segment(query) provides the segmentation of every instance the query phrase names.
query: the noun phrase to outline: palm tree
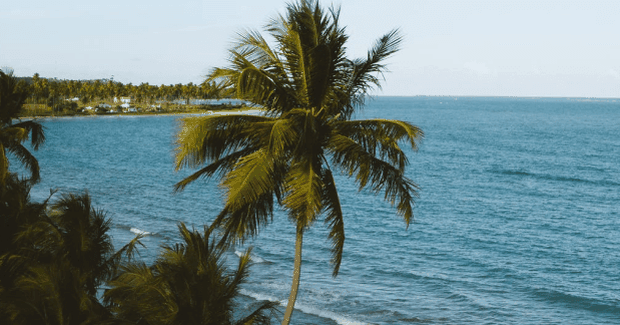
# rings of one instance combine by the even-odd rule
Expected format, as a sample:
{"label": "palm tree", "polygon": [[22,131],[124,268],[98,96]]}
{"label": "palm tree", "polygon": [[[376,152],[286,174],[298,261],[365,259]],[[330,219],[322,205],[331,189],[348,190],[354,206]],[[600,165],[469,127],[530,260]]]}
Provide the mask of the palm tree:
{"label": "palm tree", "polygon": [[123,256],[131,258],[137,246],[141,244],[139,235],[115,253],[109,234],[111,221],[102,210],[95,209],[91,204],[91,197],[86,193],[79,195],[69,193],[62,195],[60,199],[49,207],[49,211],[43,216],[41,221],[33,224],[22,232],[18,238],[37,248],[36,259],[44,262],[61,259],[66,260],[69,266],[80,271],[84,289],[88,295],[96,296],[97,288],[116,274]]}
{"label": "palm tree", "polygon": [[28,268],[20,275],[13,289],[7,296],[12,297],[11,301],[10,317],[15,324],[68,324],[90,322],[98,323],[111,319],[112,315],[97,298],[97,292],[105,282],[116,276],[123,259],[131,260],[137,246],[141,244],[139,235],[119,250],[115,252],[108,234],[110,221],[103,212],[92,207],[90,197],[86,194],[79,195],[65,194],[54,204],[45,203],[38,205],[34,205],[32,210],[37,216],[31,216],[30,224],[23,225],[21,231],[15,235],[13,241],[20,249],[6,255],[7,267],[19,267],[18,261],[22,261]]}
{"label": "palm tree", "polygon": [[404,174],[408,159],[399,145],[403,140],[415,150],[423,134],[420,129],[407,122],[386,119],[351,120],[353,112],[363,104],[368,92],[375,86],[379,86],[379,75],[386,70],[383,61],[397,51],[401,40],[398,30],[394,30],[380,37],[364,59],[348,59],[345,55],[346,33],[338,24],[339,10],[333,9],[326,13],[316,1],[302,0],[288,5],[285,16],[275,17],[266,28],[275,41],[273,49],[257,31],[250,31],[240,36],[238,43],[230,50],[230,67],[213,69],[208,80],[218,80],[236,91],[237,96],[266,110],[266,116],[231,115],[185,118],[177,139],[176,168],[203,167],[176,185],[177,191],[200,178],[218,176],[227,194],[224,208],[212,224],[223,229],[223,242],[232,243],[256,235],[260,227],[271,222],[274,202],[282,205],[296,226],[294,273],[289,300],[282,324],[288,324],[293,311],[300,279],[303,233],[323,214],[330,229],[329,238],[332,242],[333,277],[338,274],[345,240],[344,219],[332,170],[337,169],[355,177],[360,189],[368,187],[375,192],[383,192],[385,200],[394,205],[408,226],[413,217],[414,198],[418,187]]}
{"label": "palm tree", "polygon": [[0,185],[0,301],[0,324],[16,324],[15,318],[22,313],[15,300],[20,291],[19,281],[28,271],[28,264],[26,259],[19,255],[22,248],[15,240],[18,234],[30,224],[36,222],[46,209],[44,205],[31,202],[29,196],[31,184],[25,180],[18,178],[16,174],[10,173],[6,178],[5,183]]}
{"label": "palm tree", "polygon": [[49,203],[51,197],[41,203],[33,203],[28,195],[33,184],[25,180],[20,180],[15,173],[10,173],[4,184],[0,184],[0,265],[0,324],[70,324],[90,321],[98,323],[112,316],[97,299],[97,293],[103,283],[116,275],[123,258],[131,259],[141,237],[137,237],[118,251],[114,252],[108,232],[110,222],[102,211],[92,208],[89,195],[64,195],[53,204]]}
{"label": "palm tree", "polygon": [[9,161],[7,156],[7,152],[13,154],[31,173],[30,181],[34,183],[38,182],[40,177],[38,161],[23,145],[30,135],[31,143],[35,151],[44,143],[45,139],[42,125],[33,120],[29,121],[21,121],[17,123],[13,123],[14,119],[18,118],[24,103],[28,97],[28,93],[25,87],[19,87],[17,79],[13,75],[12,71],[5,72],[0,70],[0,184],[4,184],[9,172]]}
{"label": "palm tree", "polygon": [[104,298],[121,320],[135,324],[154,325],[176,324],[195,325],[270,324],[267,313],[276,305],[272,302],[263,302],[250,315],[233,322],[233,298],[238,295],[239,287],[248,276],[249,252],[242,256],[235,272],[227,272],[222,259],[223,249],[215,244],[215,240],[210,239],[211,232],[206,226],[203,235],[196,231],[189,231],[182,222],[178,227],[184,243],[165,247],[153,266],[148,268],[144,263],[135,263],[124,266],[121,274],[109,284],[113,287],[105,292]]}

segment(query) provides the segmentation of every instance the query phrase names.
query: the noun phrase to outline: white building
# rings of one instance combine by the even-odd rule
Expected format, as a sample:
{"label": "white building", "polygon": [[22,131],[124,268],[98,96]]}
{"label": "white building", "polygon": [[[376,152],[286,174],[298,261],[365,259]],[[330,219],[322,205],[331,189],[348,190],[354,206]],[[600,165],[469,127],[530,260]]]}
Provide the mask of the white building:
{"label": "white building", "polygon": [[121,103],[129,104],[131,102],[131,98],[129,97],[120,97],[120,99],[116,97],[114,97],[114,103],[123,102]]}

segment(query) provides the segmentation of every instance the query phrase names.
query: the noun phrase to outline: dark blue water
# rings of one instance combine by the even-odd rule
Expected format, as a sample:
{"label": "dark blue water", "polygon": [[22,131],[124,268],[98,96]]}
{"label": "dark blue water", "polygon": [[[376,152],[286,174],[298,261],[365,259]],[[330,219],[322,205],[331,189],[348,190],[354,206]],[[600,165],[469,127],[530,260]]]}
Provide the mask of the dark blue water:
{"label": "dark blue water", "polygon": [[[416,221],[407,229],[391,207],[367,192],[358,192],[354,183],[341,175],[337,180],[345,215],[347,240],[340,275],[332,279],[326,227],[320,221],[306,234],[301,287],[293,324],[620,324],[620,101],[602,100],[418,97],[373,99],[357,117],[404,119],[421,127],[427,135],[418,153],[410,152],[407,174],[422,187],[415,212]],[[107,210],[114,223],[113,236],[118,247],[141,231],[150,233],[144,241],[148,248],[141,257],[152,260],[158,252],[158,245],[177,241],[176,223],[182,221],[199,229],[220,211],[222,195],[215,181],[195,183],[180,194],[172,195],[172,186],[191,171],[173,172],[173,148],[178,116],[149,116],[141,117],[105,117],[52,119],[44,121],[48,142],[36,155],[42,167],[42,182],[31,192],[36,199],[46,198],[51,187],[67,191],[88,190],[98,207]],[[245,302],[255,299],[287,300],[292,273],[295,227],[280,212],[250,245],[255,246],[251,280],[244,288]],[[230,263],[244,248],[229,252]]]}

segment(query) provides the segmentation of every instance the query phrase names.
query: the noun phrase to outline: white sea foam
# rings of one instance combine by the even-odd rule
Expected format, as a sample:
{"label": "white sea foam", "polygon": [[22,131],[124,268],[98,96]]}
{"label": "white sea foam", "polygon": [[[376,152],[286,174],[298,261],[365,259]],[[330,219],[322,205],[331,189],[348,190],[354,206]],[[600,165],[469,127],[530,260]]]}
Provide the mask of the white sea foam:
{"label": "white sea foam", "polygon": [[[260,257],[253,255],[251,255],[250,258],[251,261],[255,263],[268,263],[268,261]],[[235,254],[240,257],[244,254],[243,253],[236,250],[235,253]]]}
{"label": "white sea foam", "polygon": [[286,306],[287,301],[285,300],[280,300],[274,297],[249,291],[244,289],[240,289],[240,293],[247,296],[251,297],[259,301],[265,301],[265,300],[273,302],[279,302],[281,306]]}
{"label": "white sea foam", "polygon": [[141,230],[141,229],[136,228],[132,227],[130,230],[131,232],[136,234],[139,235],[144,235],[144,236],[153,234],[153,233]]}
{"label": "white sea foam", "polygon": [[305,313],[310,314],[316,315],[320,317],[332,319],[337,323],[341,325],[369,325],[369,324],[350,319],[334,312],[324,310],[311,306],[307,306],[300,303],[296,303],[295,308]]}
{"label": "white sea foam", "polygon": [[[350,319],[334,312],[324,310],[311,306],[307,306],[301,303],[297,302],[295,305],[295,309],[299,310],[307,314],[315,315],[320,317],[334,320],[337,324],[342,325],[369,325],[369,324]],[[244,295],[251,297],[260,301],[264,301],[265,300],[274,302],[278,302],[282,307],[286,306],[288,302],[287,300],[280,300],[275,297],[258,293],[253,292],[243,289],[242,288],[239,292]]]}

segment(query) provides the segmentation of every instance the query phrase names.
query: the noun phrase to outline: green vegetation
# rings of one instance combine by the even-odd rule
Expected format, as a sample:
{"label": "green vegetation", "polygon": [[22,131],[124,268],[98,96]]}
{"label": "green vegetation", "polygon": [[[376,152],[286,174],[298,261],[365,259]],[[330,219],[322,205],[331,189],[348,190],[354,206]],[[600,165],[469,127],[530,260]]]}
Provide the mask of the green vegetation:
{"label": "green vegetation", "polygon": [[[242,256],[236,271],[230,272],[223,267],[222,255],[225,249],[254,235],[273,220],[274,203],[280,204],[296,227],[294,273],[290,295],[282,324],[289,324],[297,297],[301,271],[304,232],[321,217],[330,229],[328,236],[332,244],[333,276],[337,276],[341,265],[345,239],[344,220],[333,169],[355,178],[360,190],[368,187],[392,204],[408,226],[412,219],[417,185],[404,175],[408,160],[400,146],[404,144],[415,150],[424,133],[409,122],[382,119],[352,120],[353,113],[363,105],[369,90],[379,86],[385,60],[398,51],[401,39],[396,29],[378,39],[365,58],[348,59],[344,50],[348,37],[339,23],[339,10],[332,9],[327,12],[315,0],[301,0],[288,5],[285,15],[272,19],[266,30],[275,41],[272,47],[256,30],[243,34],[231,51],[230,67],[214,69],[202,85],[151,86],[145,83],[135,86],[107,80],[84,81],[43,79],[36,74],[19,82],[11,73],[0,72],[0,244],[0,322],[15,324],[67,324],[80,323],[141,324],[267,324],[275,303],[261,303],[254,312],[237,320],[233,319],[233,300],[247,276],[249,252]],[[35,121],[13,123],[20,116],[77,114],[86,105],[94,107],[88,114],[106,114],[119,108],[122,97],[158,111],[188,110],[181,107],[193,98],[213,98],[232,97],[247,101],[266,111],[266,116],[235,114],[185,118],[183,127],[177,138],[176,168],[199,167],[198,171],[176,184],[177,191],[200,178],[218,177],[227,194],[223,210],[203,233],[188,230],[182,223],[179,230],[184,243],[164,249],[152,266],[135,260],[133,254],[140,244],[140,235],[118,251],[114,251],[108,233],[110,222],[103,212],[93,208],[88,195],[66,194],[54,202],[32,203],[28,195],[30,188],[39,178],[39,163],[22,144],[30,138],[35,150],[45,141],[42,126]],[[7,153],[12,154],[32,172],[29,179],[21,180],[9,172]],[[215,228],[221,229],[221,238],[212,238]],[[96,295],[105,289],[102,302]]]}
{"label": "green vegetation", "polygon": [[[261,302],[254,311],[240,320],[233,320],[234,299],[247,276],[249,252],[242,257],[237,270],[230,272],[223,267],[222,250],[217,248],[207,231],[202,235],[194,231],[190,232],[182,223],[179,228],[184,244],[164,248],[160,257],[151,267],[137,261],[133,257],[140,242],[140,235],[118,251],[114,250],[109,235],[110,221],[103,212],[94,208],[88,195],[64,194],[52,204],[49,199],[41,203],[32,202],[29,197],[31,182],[19,180],[15,174],[9,174],[0,189],[0,306],[0,324],[127,324],[156,325],[163,324],[269,324],[269,313],[276,304],[269,302]],[[105,289],[104,300],[100,300],[98,296]]]}
{"label": "green vegetation", "polygon": [[403,141],[414,149],[423,135],[421,130],[406,122],[394,120],[351,120],[353,113],[363,104],[368,91],[379,84],[378,75],[385,71],[384,61],[398,50],[401,39],[397,31],[391,31],[378,40],[365,59],[348,59],[345,54],[345,45],[348,38],[339,22],[339,10],[333,9],[326,13],[315,1],[301,0],[288,6],[285,16],[277,16],[266,28],[275,41],[274,48],[255,30],[244,34],[230,51],[230,67],[213,69],[208,82],[217,81],[239,97],[267,110],[267,116],[230,115],[186,118],[177,141],[177,168],[200,167],[198,171],[177,184],[177,190],[202,177],[219,177],[221,186],[227,191],[225,206],[212,225],[223,229],[222,245],[230,245],[257,234],[260,228],[271,222],[274,203],[281,204],[296,227],[296,243],[293,280],[289,301],[282,324],[288,324],[295,304],[301,271],[302,244],[304,232],[322,215],[330,230],[329,237],[332,242],[333,276],[338,275],[345,240],[344,219],[336,186],[332,173],[333,168],[355,177],[360,189],[368,188],[377,193],[383,192],[385,200],[395,206],[408,225],[413,217],[413,207],[417,186],[404,175],[407,157],[398,144]]}
{"label": "green vegetation", "polygon": [[3,185],[9,172],[9,161],[6,153],[13,154],[31,173],[30,181],[36,183],[39,179],[39,166],[36,159],[22,144],[30,137],[32,146],[36,150],[45,140],[43,128],[37,121],[21,121],[14,124],[14,119],[20,116],[25,101],[28,96],[28,91],[23,82],[18,82],[11,71],[0,71],[0,185]]}
{"label": "green vegetation", "polygon": [[30,185],[11,174],[0,190],[1,219],[6,226],[1,228],[3,243],[0,253],[0,322],[4,324],[73,324],[101,322],[112,319],[112,314],[99,302],[96,295],[102,284],[114,276],[123,256],[130,257],[138,241],[138,237],[119,251],[114,252],[108,235],[109,221],[102,212],[91,207],[88,195],[66,195],[53,204],[49,204],[49,199],[42,203],[32,203],[28,196]]}
{"label": "green vegetation", "polygon": [[111,288],[105,292],[104,298],[117,316],[134,324],[142,322],[154,325],[159,324],[211,324],[215,325],[226,324],[264,324],[269,323],[268,313],[278,304],[274,302],[263,302],[249,315],[239,320],[233,321],[233,298],[238,295],[240,285],[248,275],[248,269],[250,257],[250,249],[242,256],[235,272],[227,272],[223,265],[222,256],[224,250],[217,247],[214,240],[210,238],[211,232],[206,226],[203,235],[196,231],[189,231],[183,223],[180,223],[179,230],[184,243],[165,248],[153,266],[148,267],[143,263],[133,263],[123,266],[123,271],[114,281],[110,282]]}
{"label": "green vegetation", "polygon": [[[121,108],[122,99],[129,100],[132,108],[136,108],[136,113],[147,114],[167,112],[198,112],[206,110],[238,108],[238,106],[222,105],[211,106],[207,105],[190,105],[192,99],[222,99],[229,98],[230,93],[214,82],[204,82],[198,86],[191,82],[187,84],[165,85],[156,86],[143,83],[139,85],[123,84],[117,81],[103,79],[99,80],[62,80],[41,78],[37,73],[33,77],[21,78],[19,90],[28,94],[24,101],[24,108],[20,116],[60,116],[87,115],[100,113],[122,113],[128,110]],[[91,111],[85,109],[92,106]]]}
{"label": "green vegetation", "polygon": [[[141,244],[139,235],[119,250],[115,251],[108,233],[111,222],[103,211],[93,208],[88,194],[64,194],[52,201],[54,193],[42,203],[32,202],[29,195],[32,185],[39,180],[39,166],[37,160],[21,144],[30,137],[35,149],[45,141],[42,126],[34,121],[12,123],[20,113],[29,90],[9,72],[0,71],[0,164],[0,324],[138,324],[142,325],[205,324],[269,324],[275,302],[260,302],[254,311],[240,319],[233,319],[235,306],[233,300],[239,293],[239,287],[248,276],[249,251],[242,257],[236,270],[228,271],[224,266],[223,249],[217,248],[209,230],[203,234],[188,230],[182,223],[179,228],[184,244],[164,248],[160,257],[151,267],[134,259],[134,253]],[[12,154],[31,171],[30,179],[20,179],[9,170],[7,153]]]}

